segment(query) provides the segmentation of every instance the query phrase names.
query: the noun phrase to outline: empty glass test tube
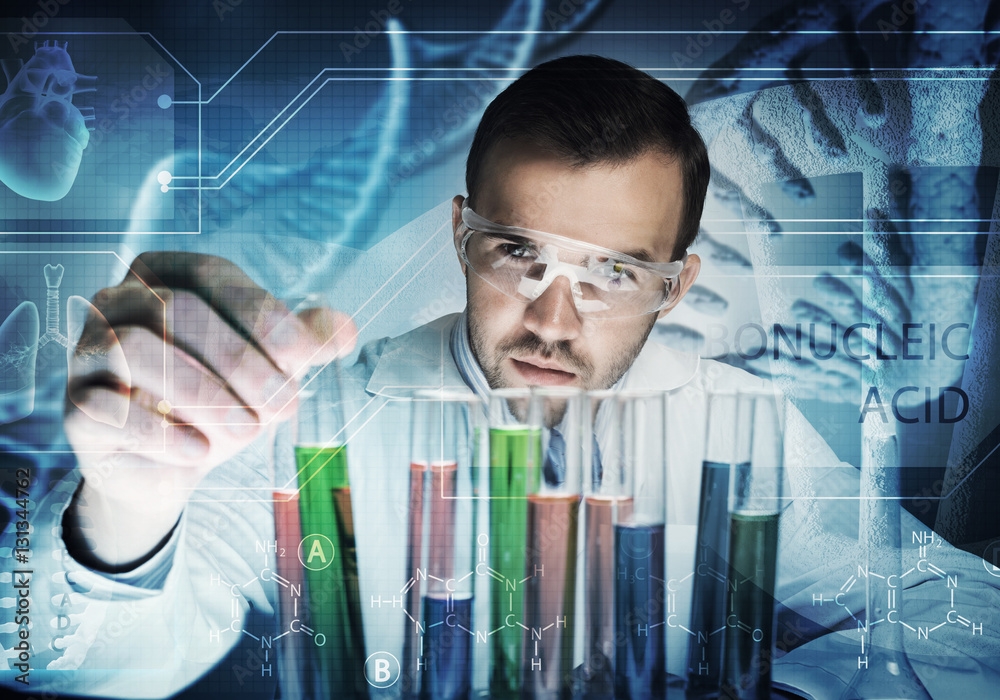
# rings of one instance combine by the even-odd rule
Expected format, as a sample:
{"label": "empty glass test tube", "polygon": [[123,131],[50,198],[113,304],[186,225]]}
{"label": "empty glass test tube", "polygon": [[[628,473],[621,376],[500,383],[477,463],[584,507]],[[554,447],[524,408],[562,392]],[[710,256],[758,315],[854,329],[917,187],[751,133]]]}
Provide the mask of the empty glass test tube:
{"label": "empty glass test tube", "polygon": [[860,533],[867,575],[865,579],[866,611],[857,670],[848,687],[841,696],[841,700],[863,700],[869,698],[891,697],[903,700],[927,700],[931,697],[908,661],[903,642],[903,625],[900,621],[903,591],[901,586],[890,586],[889,582],[902,576],[902,557],[899,454],[896,437],[865,424],[863,436],[860,513]]}
{"label": "empty glass test tube", "polygon": [[476,556],[476,510],[476,441],[485,425],[482,404],[472,392],[431,390],[416,392],[412,399],[410,480],[408,524],[407,581],[404,590],[407,617],[404,644],[404,692],[410,697],[456,700],[470,697],[472,682],[473,615]]}

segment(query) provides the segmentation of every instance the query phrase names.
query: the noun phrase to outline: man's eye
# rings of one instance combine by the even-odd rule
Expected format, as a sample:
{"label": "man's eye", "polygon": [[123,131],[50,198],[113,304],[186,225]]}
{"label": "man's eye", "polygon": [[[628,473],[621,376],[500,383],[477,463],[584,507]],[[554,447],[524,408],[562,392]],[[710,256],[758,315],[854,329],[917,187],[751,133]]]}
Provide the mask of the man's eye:
{"label": "man's eye", "polygon": [[522,259],[534,256],[534,251],[529,247],[522,244],[514,243],[504,243],[499,246],[503,253],[511,257]]}
{"label": "man's eye", "polygon": [[635,281],[637,277],[634,270],[625,264],[617,261],[609,260],[603,266],[604,272],[611,280],[624,280]]}

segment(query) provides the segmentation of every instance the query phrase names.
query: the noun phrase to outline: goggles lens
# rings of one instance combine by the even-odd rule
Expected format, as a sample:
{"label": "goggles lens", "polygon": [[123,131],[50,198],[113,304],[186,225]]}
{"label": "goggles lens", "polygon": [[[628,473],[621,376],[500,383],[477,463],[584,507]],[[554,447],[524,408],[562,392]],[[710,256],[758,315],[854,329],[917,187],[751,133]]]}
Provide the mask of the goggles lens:
{"label": "goggles lens", "polygon": [[495,224],[480,217],[466,207],[463,211],[463,220],[467,228],[461,251],[464,260],[479,277],[506,295],[526,303],[538,298],[558,277],[565,277],[569,283],[577,310],[582,314],[602,318],[615,318],[639,316],[669,307],[675,301],[679,287],[676,277],[683,268],[684,260],[676,263],[650,265],[613,251],[551,234]]}

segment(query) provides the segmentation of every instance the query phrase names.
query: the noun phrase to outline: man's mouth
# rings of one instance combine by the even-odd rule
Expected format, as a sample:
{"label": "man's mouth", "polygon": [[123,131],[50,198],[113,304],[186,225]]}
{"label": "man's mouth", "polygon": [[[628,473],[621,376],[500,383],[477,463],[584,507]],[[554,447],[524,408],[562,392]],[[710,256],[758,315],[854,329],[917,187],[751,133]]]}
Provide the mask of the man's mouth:
{"label": "man's mouth", "polygon": [[538,357],[527,357],[522,359],[510,358],[513,367],[529,385],[565,385],[573,383],[578,377],[575,373],[565,370],[558,363]]}

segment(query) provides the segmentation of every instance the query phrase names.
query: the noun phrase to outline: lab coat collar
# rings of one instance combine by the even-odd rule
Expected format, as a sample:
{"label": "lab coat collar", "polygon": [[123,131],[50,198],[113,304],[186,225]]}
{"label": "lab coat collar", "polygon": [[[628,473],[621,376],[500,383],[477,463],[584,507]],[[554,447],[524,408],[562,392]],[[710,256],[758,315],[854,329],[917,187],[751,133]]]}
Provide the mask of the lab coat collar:
{"label": "lab coat collar", "polygon": [[678,351],[655,342],[647,342],[627,373],[625,380],[625,389],[643,389],[672,390],[688,384],[697,376],[700,366],[700,357],[695,354]]}
{"label": "lab coat collar", "polygon": [[387,341],[366,386],[368,394],[392,399],[410,397],[415,390],[428,388],[469,389],[458,370],[451,353],[450,340],[452,329],[459,318],[460,314],[450,314]]}

